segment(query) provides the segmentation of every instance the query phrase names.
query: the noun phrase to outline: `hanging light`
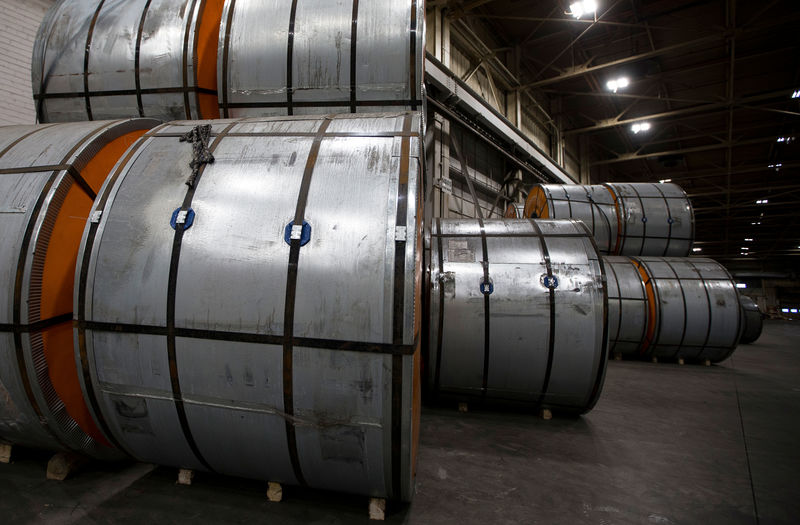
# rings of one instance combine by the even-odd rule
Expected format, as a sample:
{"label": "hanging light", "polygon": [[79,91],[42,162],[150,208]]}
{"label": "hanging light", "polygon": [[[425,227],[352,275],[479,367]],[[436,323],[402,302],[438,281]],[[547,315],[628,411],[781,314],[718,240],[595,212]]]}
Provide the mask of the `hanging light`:
{"label": "hanging light", "polygon": [[594,14],[597,9],[597,2],[594,0],[580,0],[582,1],[575,2],[570,5],[570,12],[566,13],[578,19],[585,14]]}
{"label": "hanging light", "polygon": [[640,132],[644,132],[648,131],[651,127],[651,124],[647,122],[643,122],[639,123],[636,123],[632,125],[631,129],[634,134],[638,134]]}
{"label": "hanging light", "polygon": [[627,77],[620,77],[616,79],[609,80],[606,85],[609,90],[615,93],[620,89],[623,89],[629,86],[630,82]]}

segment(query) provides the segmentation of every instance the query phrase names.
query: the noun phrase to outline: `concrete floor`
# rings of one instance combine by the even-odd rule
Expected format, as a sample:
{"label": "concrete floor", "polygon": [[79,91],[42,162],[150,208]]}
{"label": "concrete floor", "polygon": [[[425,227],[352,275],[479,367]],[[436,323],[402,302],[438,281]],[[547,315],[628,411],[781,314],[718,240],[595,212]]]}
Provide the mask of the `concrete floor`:
{"label": "concrete floor", "polygon": [[[797,524],[800,517],[800,323],[768,322],[758,343],[740,347],[731,360],[710,368],[692,365],[610,362],[604,393],[596,408],[583,418],[545,420],[519,413],[472,412],[464,414],[442,408],[424,410],[416,501],[412,505],[390,508],[386,523],[575,524]],[[286,487],[282,504],[267,503],[264,483],[198,474],[192,487],[175,486],[176,470],[142,465],[94,465],[73,479],[58,483],[43,480],[48,454],[16,450],[13,464],[0,466],[0,523],[207,523],[334,524],[367,523],[365,499]]]}

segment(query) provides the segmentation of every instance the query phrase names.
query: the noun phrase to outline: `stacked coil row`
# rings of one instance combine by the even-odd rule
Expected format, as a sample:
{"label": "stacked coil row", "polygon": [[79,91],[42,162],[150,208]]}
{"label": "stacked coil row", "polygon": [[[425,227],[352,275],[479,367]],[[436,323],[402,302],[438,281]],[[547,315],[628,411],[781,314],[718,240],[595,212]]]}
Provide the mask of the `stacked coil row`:
{"label": "stacked coil row", "polygon": [[290,0],[279,2],[248,0],[61,0],[50,10],[40,28],[33,55],[32,84],[40,123],[146,116],[163,120],[419,110],[423,107],[425,28],[424,2],[420,0],[382,0],[358,1]]}

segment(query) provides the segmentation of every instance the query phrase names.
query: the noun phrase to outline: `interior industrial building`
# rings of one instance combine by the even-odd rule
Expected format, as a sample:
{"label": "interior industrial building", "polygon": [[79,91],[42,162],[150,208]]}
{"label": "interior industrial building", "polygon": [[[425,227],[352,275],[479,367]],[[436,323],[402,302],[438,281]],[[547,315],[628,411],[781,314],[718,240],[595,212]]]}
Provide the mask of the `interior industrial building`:
{"label": "interior industrial building", "polygon": [[[800,8],[794,1],[688,0],[0,0],[0,244],[0,290],[0,512],[4,523],[317,523],[794,524],[800,515],[800,255],[800,119]],[[25,184],[44,172],[52,178],[31,190]],[[48,292],[59,306],[46,318]]]}

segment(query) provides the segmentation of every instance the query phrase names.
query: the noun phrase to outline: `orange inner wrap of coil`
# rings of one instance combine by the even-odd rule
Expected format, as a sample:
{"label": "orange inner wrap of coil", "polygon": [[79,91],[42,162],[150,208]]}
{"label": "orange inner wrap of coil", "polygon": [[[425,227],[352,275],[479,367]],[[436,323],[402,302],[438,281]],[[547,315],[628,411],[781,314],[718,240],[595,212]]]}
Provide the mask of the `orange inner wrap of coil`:
{"label": "orange inner wrap of coil", "polygon": [[[41,300],[41,318],[46,319],[72,312],[75,269],[80,240],[93,202],[77,184],[72,184],[58,212],[47,248],[42,279]],[[47,329],[41,333],[51,381],[58,395],[63,402],[68,413],[78,424],[85,433],[106,446],[110,446],[103,436],[90,415],[82,394],[74,353],[72,322],[66,322]],[[139,130],[119,137],[102,148],[80,173],[83,177],[96,193],[120,157],[146,130]]]}
{"label": "orange inner wrap of coil", "polygon": [[198,92],[198,105],[202,119],[216,119],[220,118],[218,97],[216,93],[217,87],[217,63],[219,31],[224,3],[224,0],[205,0],[200,17],[197,34],[195,55],[197,60],[197,81],[199,89],[210,90],[210,92]]}
{"label": "orange inner wrap of coil", "polygon": [[652,343],[655,335],[657,310],[656,296],[653,282],[643,265],[634,259],[630,259],[631,263],[636,267],[640,275],[645,286],[648,305],[648,328],[640,349],[640,353],[644,354]]}
{"label": "orange inner wrap of coil", "polygon": [[526,200],[524,210],[524,218],[550,218],[547,197],[543,189],[539,186],[535,186],[529,194]]}

